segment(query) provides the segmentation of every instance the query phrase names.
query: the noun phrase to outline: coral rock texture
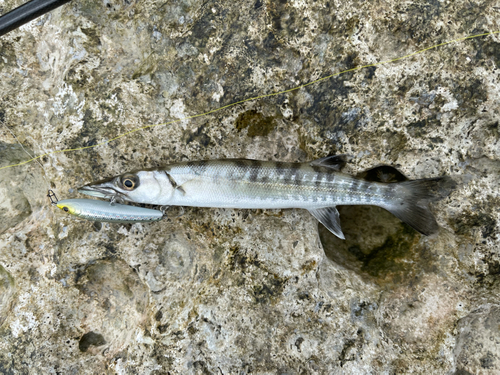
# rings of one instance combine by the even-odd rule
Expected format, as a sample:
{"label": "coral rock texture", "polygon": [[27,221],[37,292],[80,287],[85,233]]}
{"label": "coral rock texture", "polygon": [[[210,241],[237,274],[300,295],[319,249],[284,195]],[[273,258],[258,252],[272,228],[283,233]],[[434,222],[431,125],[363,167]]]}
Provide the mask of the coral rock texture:
{"label": "coral rock texture", "polygon": [[[149,0],[74,1],[0,38],[0,168],[43,155],[38,161],[0,170],[0,373],[81,374],[243,374],[412,373],[483,374],[500,372],[500,134],[500,34],[454,42],[407,58],[344,73],[286,93],[244,102],[201,116],[195,116],[250,98],[287,90],[348,69],[395,59],[446,41],[500,30],[498,2],[486,0],[429,1],[261,0],[249,1]],[[128,171],[190,160],[236,158],[302,162],[341,152],[352,156],[344,171],[353,175],[380,164],[393,165],[411,179],[452,175],[460,184],[449,197],[432,206],[441,230],[431,237],[422,236],[382,209],[371,207],[340,207],[345,242],[334,237],[304,210],[173,209],[166,220],[149,224],[120,225],[79,220],[50,205],[45,194],[52,188],[61,199],[78,197],[78,186]],[[21,1],[1,0],[1,13],[20,5]],[[126,135],[107,144],[98,145],[139,127],[166,123]],[[99,145],[83,150],[57,151]]]}

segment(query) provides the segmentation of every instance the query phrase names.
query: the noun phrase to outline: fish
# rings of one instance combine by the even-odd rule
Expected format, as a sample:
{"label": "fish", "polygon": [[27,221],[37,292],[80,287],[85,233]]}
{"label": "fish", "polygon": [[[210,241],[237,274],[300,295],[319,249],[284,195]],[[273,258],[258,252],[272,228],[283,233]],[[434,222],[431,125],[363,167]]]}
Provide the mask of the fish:
{"label": "fish", "polygon": [[164,216],[162,211],[158,210],[126,205],[99,200],[87,199],[69,199],[59,201],[55,204],[63,211],[78,217],[89,220],[102,222],[123,223],[150,222],[161,220]]}
{"label": "fish", "polygon": [[[382,182],[370,181],[341,172],[347,161],[346,155],[332,155],[311,162],[301,163],[278,162],[241,159],[191,161],[168,165],[163,168],[130,172],[83,186],[77,191],[94,197],[155,205],[172,206],[212,207],[242,209],[277,209],[300,208],[308,210],[314,217],[339,238],[345,239],[340,223],[339,213],[336,207],[340,205],[374,205],[384,208],[422,234],[427,235],[435,233],[439,227],[429,208],[429,203],[447,197],[457,185],[449,176],[397,182]],[[377,175],[377,166],[368,175]],[[380,171],[387,175],[387,165]]]}

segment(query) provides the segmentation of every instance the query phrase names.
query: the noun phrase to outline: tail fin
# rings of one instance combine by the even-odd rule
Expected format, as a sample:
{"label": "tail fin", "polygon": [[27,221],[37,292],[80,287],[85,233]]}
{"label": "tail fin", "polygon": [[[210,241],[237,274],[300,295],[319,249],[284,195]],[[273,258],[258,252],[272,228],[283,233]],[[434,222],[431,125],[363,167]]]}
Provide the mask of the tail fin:
{"label": "tail fin", "polygon": [[397,183],[398,186],[396,198],[393,203],[383,207],[401,220],[409,225],[419,232],[425,235],[429,235],[435,233],[438,229],[438,225],[428,206],[430,202],[437,201],[449,195],[456,187],[455,181],[449,177],[442,177],[416,180]]}

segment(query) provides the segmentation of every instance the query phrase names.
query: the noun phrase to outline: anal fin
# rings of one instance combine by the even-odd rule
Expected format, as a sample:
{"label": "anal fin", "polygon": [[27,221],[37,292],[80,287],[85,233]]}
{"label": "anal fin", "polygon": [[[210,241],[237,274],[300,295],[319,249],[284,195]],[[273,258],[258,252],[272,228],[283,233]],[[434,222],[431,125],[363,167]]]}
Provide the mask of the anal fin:
{"label": "anal fin", "polygon": [[332,233],[341,239],[345,239],[344,235],[342,232],[340,222],[339,213],[335,206],[328,207],[313,209],[309,209],[309,212]]}

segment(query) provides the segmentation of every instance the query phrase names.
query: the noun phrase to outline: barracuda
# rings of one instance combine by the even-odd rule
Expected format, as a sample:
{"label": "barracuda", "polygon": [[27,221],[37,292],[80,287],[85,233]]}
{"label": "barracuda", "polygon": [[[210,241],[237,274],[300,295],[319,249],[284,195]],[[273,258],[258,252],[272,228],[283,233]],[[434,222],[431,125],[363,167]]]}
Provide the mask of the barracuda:
{"label": "barracuda", "polygon": [[428,207],[429,202],[441,199],[449,194],[456,186],[450,177],[442,177],[393,183],[371,182],[339,172],[346,162],[344,155],[325,157],[309,163],[290,163],[237,159],[189,162],[170,165],[160,170],[147,170],[128,173],[81,187],[79,192],[96,197],[157,205],[164,205],[258,209],[275,209],[298,208],[306,209],[333,233],[344,240],[336,205],[374,205],[384,208],[423,234],[428,235],[434,233],[438,227],[436,221]]}

